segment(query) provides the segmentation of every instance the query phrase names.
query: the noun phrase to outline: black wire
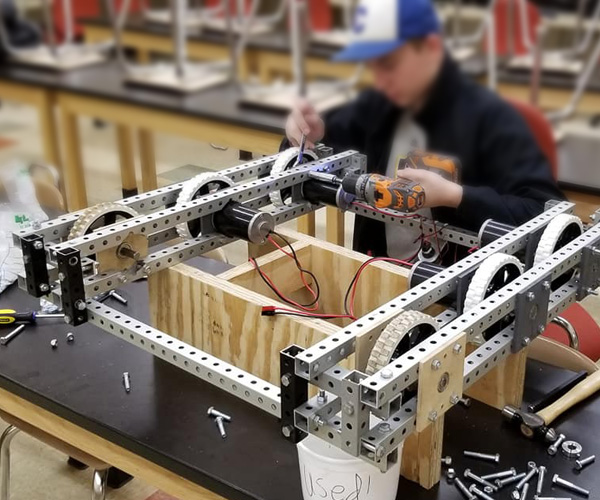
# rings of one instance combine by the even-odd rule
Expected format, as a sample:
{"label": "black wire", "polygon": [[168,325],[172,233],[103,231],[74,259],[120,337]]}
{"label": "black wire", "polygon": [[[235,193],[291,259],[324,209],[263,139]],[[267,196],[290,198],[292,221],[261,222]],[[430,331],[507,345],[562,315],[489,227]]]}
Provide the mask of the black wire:
{"label": "black wire", "polygon": [[351,291],[358,277],[359,272],[361,268],[365,265],[369,265],[375,258],[371,258],[363,263],[359,267],[354,276],[346,292],[344,300],[344,308],[346,315],[350,315],[350,313],[348,307],[348,299]]}
{"label": "black wire", "polygon": [[304,307],[309,307],[315,305],[318,301],[320,297],[321,290],[320,285],[316,276],[312,272],[302,268],[301,264],[295,251],[293,247],[289,241],[284,237],[276,232],[272,231],[271,235],[272,234],[280,238],[289,248],[293,256],[293,258],[299,271],[304,274],[311,276],[316,287],[315,293],[315,297],[313,301],[307,305],[300,304]]}
{"label": "black wire", "polygon": [[[275,288],[269,282],[265,277],[258,263],[255,259],[250,259],[253,264],[255,265],[259,275],[264,282],[267,286],[269,288],[283,301],[293,307],[297,307],[297,305],[284,296]],[[317,302],[319,296],[317,293],[317,298],[311,303],[306,305],[304,304],[300,304],[302,307],[307,308],[313,305]],[[306,272],[314,277],[310,272],[306,271]]]}
{"label": "black wire", "polygon": [[307,318],[320,319],[344,319],[339,315],[315,314],[315,315],[308,313],[296,312],[278,311],[274,311],[270,314],[275,315],[287,315],[303,317]]}

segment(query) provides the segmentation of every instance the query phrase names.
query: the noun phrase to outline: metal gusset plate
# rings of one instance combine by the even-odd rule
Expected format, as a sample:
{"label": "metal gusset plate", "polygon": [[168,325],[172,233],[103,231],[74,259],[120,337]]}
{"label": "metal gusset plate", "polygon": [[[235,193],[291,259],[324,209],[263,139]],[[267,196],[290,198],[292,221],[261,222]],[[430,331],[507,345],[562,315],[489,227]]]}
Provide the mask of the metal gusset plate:
{"label": "metal gusset plate", "polygon": [[512,352],[515,353],[528,346],[536,338],[544,332],[547,323],[549,303],[551,292],[551,275],[549,274],[540,278],[536,283],[532,283],[529,289],[518,294],[516,299],[515,314],[515,326],[513,340],[511,347]]}

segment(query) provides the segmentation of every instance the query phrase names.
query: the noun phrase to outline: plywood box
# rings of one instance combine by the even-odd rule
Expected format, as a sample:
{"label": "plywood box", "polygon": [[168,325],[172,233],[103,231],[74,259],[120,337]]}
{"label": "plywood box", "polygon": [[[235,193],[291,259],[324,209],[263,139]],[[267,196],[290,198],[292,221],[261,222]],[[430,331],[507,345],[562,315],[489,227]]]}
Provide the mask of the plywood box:
{"label": "plywood box", "polygon": [[[340,326],[350,323],[349,319],[335,320],[310,319],[293,316],[281,316],[269,317],[261,315],[263,306],[291,307],[281,301],[265,284],[252,264],[247,263],[215,276],[183,264],[165,270],[149,277],[152,325],[169,334],[274,384],[279,384],[279,352],[292,344],[307,347],[336,332]],[[321,289],[319,312],[343,314],[343,302],[346,291],[356,271],[369,257],[292,231],[285,231],[285,237],[291,240],[303,267],[316,275]],[[394,264],[377,262],[368,266],[362,274],[354,310],[359,317],[392,299],[406,290],[408,271]],[[286,296],[303,303],[309,303],[312,298],[302,283],[295,261],[277,250],[256,259],[262,270],[270,277]],[[355,360],[352,356],[348,361],[352,366]]]}

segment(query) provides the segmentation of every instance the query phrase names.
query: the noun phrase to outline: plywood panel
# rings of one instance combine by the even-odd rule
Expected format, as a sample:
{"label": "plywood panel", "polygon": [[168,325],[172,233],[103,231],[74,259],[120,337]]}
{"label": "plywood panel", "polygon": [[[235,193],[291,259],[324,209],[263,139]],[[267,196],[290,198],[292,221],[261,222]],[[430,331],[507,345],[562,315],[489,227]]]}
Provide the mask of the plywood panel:
{"label": "plywood panel", "polygon": [[263,379],[275,384],[279,384],[279,351],[292,344],[309,346],[334,333],[337,329],[325,321],[285,316],[265,317],[261,315],[262,306],[282,306],[276,301],[188,266],[180,265],[151,276],[149,282],[153,325],[166,332]]}

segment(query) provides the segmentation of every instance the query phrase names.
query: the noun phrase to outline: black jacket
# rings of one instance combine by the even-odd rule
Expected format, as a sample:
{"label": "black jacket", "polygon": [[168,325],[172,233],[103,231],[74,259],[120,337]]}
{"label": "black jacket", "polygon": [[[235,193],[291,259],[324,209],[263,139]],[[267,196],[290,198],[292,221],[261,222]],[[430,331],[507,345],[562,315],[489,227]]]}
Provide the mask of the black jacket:
{"label": "black jacket", "polygon": [[[462,162],[461,183],[464,187],[463,201],[457,209],[439,208],[433,210],[433,217],[438,221],[476,232],[488,218],[514,225],[520,225],[543,211],[545,202],[552,199],[565,199],[552,177],[549,164],[524,120],[514,108],[495,94],[466,77],[448,56],[447,56],[427,103],[415,119],[427,134],[429,151],[456,156]],[[353,149],[367,155],[368,171],[385,174],[398,119],[403,111],[395,106],[382,95],[374,90],[368,90],[361,93],[356,101],[325,116],[326,135],[322,142],[338,152]],[[357,216],[354,234],[354,249],[379,256],[388,254],[384,223]]]}

